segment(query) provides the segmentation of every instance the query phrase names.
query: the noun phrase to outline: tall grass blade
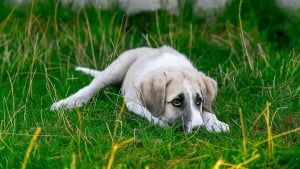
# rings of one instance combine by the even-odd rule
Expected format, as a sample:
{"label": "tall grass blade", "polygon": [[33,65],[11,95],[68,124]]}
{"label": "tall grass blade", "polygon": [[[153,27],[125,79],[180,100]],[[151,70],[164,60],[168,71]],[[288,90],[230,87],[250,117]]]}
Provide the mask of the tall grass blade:
{"label": "tall grass blade", "polygon": [[41,129],[42,128],[38,127],[35,132],[31,140],[26,152],[22,165],[22,169],[25,169],[30,155],[32,149],[35,142],[36,142],[37,138],[41,131]]}

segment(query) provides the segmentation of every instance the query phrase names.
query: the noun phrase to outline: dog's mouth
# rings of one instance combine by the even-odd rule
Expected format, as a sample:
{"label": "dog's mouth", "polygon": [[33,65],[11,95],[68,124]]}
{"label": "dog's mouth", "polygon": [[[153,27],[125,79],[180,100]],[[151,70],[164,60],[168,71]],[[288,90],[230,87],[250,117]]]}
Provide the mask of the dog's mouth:
{"label": "dog's mouth", "polygon": [[176,117],[175,121],[171,122],[168,122],[168,124],[170,127],[174,127],[176,131],[180,131],[181,132],[183,131],[188,133],[192,132],[193,129],[197,127],[196,125],[195,127],[193,126],[192,125],[191,119],[187,119],[183,117],[185,116],[182,116],[177,118]]}
{"label": "dog's mouth", "polygon": [[178,123],[168,123],[170,127],[172,127],[175,132],[184,132],[189,133],[193,131],[193,130],[198,128],[201,126],[193,127],[190,125],[185,125],[181,123],[182,124]]}

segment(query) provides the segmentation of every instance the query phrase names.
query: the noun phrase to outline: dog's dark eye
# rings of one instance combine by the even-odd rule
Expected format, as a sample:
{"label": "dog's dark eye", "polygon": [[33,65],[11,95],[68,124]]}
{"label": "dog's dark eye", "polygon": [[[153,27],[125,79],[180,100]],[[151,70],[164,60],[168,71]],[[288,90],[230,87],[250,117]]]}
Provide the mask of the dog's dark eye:
{"label": "dog's dark eye", "polygon": [[175,99],[171,101],[173,102],[171,102],[173,106],[177,107],[181,107],[182,105],[182,99],[180,98],[175,98]]}
{"label": "dog's dark eye", "polygon": [[198,94],[195,101],[195,104],[198,106],[200,106],[202,102],[202,99]]}
{"label": "dog's dark eye", "polygon": [[171,104],[175,107],[182,107],[183,106],[184,96],[183,94],[179,94],[176,98],[171,101]]}

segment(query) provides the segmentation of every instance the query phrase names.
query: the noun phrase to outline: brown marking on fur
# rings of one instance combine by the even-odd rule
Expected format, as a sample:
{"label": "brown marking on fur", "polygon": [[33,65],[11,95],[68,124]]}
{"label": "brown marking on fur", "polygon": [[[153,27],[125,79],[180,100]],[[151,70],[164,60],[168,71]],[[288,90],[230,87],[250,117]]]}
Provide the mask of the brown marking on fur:
{"label": "brown marking on fur", "polygon": [[204,96],[204,98],[203,109],[212,113],[213,113],[212,107],[213,103],[215,100],[217,93],[217,82],[213,79],[207,76],[201,72],[199,72],[199,81],[201,88],[202,93]]}
{"label": "brown marking on fur", "polygon": [[166,84],[167,86],[168,81],[164,73],[160,72],[157,72],[152,74],[149,78],[144,81],[143,82],[139,88],[140,92],[140,96],[143,102],[145,107],[151,112],[153,116],[157,117],[161,116],[164,112],[165,102]]}

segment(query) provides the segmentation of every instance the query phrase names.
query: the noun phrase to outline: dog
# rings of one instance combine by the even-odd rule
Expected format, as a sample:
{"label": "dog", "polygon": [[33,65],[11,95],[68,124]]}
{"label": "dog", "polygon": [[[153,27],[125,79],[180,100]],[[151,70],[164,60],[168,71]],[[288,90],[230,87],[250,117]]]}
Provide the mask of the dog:
{"label": "dog", "polygon": [[169,46],[164,46],[157,48],[143,47],[129,50],[124,52],[104,70],[100,71],[78,66],[76,70],[85,73],[94,77],[91,83],[70,96],[52,104],[50,110],[67,109],[71,109],[75,107],[80,107],[89,102],[92,97],[102,88],[111,84],[118,84],[122,83],[121,92],[124,98],[127,109],[154,124],[164,128],[177,124],[182,124],[186,132],[190,132],[194,129],[203,126],[210,132],[229,132],[229,125],[218,120],[212,109],[212,105],[215,100],[217,92],[217,82],[196,69],[190,61],[185,56]]}

